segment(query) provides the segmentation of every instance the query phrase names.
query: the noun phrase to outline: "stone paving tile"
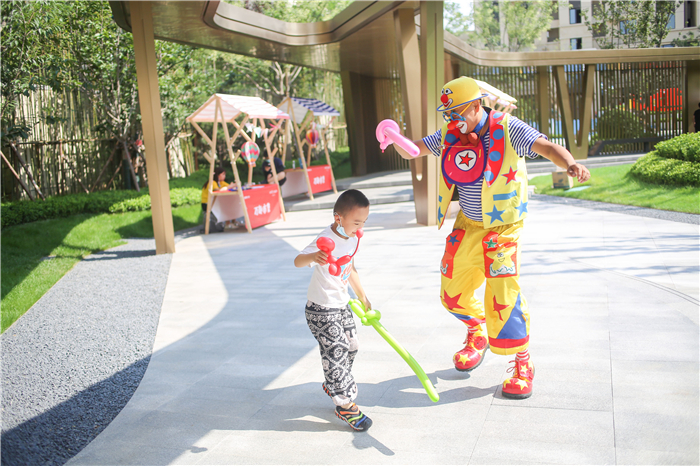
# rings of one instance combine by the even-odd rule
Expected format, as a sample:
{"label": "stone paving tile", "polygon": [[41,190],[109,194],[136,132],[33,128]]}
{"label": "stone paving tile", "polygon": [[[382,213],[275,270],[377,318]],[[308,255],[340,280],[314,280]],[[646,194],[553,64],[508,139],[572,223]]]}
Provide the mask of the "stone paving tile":
{"label": "stone paving tile", "polygon": [[[487,353],[482,365],[470,374],[455,371],[451,356],[464,345],[465,327],[444,310],[437,299],[440,276],[437,267],[451,223],[439,231],[414,225],[412,204],[373,206],[357,267],[372,302],[383,314],[382,322],[422,366],[440,394],[440,402],[431,402],[413,372],[373,329],[358,326],[360,349],[353,372],[359,385],[358,403],[376,423],[368,433],[354,433],[334,416],[332,402],[319,388],[323,378],[317,346],[306,327],[303,311],[310,269],[295,269],[290,261],[330,219],[327,212],[295,213],[250,235],[236,233],[197,239],[206,249],[210,267],[225,298],[216,300],[216,311],[194,330],[156,350],[143,382],[131,404],[85,451],[80,464],[104,463],[98,449],[114,457],[116,464],[130,464],[141,445],[151,449],[143,456],[155,464],[588,464],[698,463],[698,331],[691,314],[698,306],[676,292],[683,286],[692,288],[685,271],[668,267],[677,257],[686,268],[689,229],[679,228],[679,247],[658,245],[673,238],[676,224],[650,219],[533,201],[523,255],[523,288],[532,312],[531,350],[537,370],[534,395],[526,400],[507,400],[499,392],[513,358]],[[182,274],[172,307],[174,316],[163,318],[178,336],[176,325],[191,323],[186,314],[200,311],[191,291],[201,277]],[[261,297],[268,298],[270,282],[279,290],[261,307]],[[670,276],[676,289],[664,288]],[[238,264],[252,262],[249,271]],[[662,350],[652,342],[665,341]]]}
{"label": "stone paving tile", "polygon": [[684,452],[666,451],[657,451],[641,449],[631,449],[618,447],[616,450],[617,464],[626,465],[696,465],[700,463],[697,450]]}
{"label": "stone paving tile", "polygon": [[[615,443],[617,447],[629,449],[637,448],[644,450],[667,451],[693,454],[697,457],[700,439],[698,435],[698,425],[697,410],[695,419],[686,421],[681,423],[678,416],[663,414],[632,412],[621,412],[615,411]],[[690,425],[694,425],[694,429],[688,429]]]}

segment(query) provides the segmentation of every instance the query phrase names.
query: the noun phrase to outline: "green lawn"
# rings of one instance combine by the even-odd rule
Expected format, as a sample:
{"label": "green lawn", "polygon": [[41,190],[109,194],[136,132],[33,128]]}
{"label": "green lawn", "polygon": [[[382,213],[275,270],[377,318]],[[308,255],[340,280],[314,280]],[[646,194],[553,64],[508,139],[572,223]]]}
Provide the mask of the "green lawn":
{"label": "green lawn", "polygon": [[619,204],[690,213],[700,214],[700,189],[692,187],[680,187],[656,185],[637,181],[630,177],[628,173],[632,164],[591,169],[591,178],[588,182],[581,184],[574,180],[574,188],[578,186],[590,186],[590,188],[579,191],[571,191],[560,189],[553,189],[551,174],[539,176],[530,180],[530,185],[536,186],[536,193],[590,200]]}
{"label": "green lawn", "polygon": [[[132,237],[153,238],[151,214],[149,210],[116,214],[84,214],[35,222],[3,228],[1,238],[1,267],[2,271],[1,290],[1,328],[3,332],[17,320],[80,260],[89,254],[123,244],[123,239]],[[200,204],[172,208],[175,231],[196,225],[201,222],[201,208]],[[189,177],[169,180],[170,189],[192,187],[200,189],[208,178],[209,170],[207,165]],[[346,147],[330,153],[335,175],[339,179],[351,176],[348,147]],[[254,172],[254,181],[262,181],[261,163]],[[228,182],[232,182],[234,178],[230,164],[225,164]],[[247,180],[247,167],[238,168],[242,180]],[[312,165],[325,164],[325,155],[313,161]],[[292,166],[291,157],[286,164]]]}
{"label": "green lawn", "polygon": [[[138,237],[154,237],[150,210],[117,214],[85,214],[24,224],[3,229],[1,238],[2,280],[2,310],[1,327],[3,332],[22,315],[81,259],[94,252],[110,248],[124,243],[123,238]],[[175,231],[196,225],[200,222],[201,206],[197,204],[172,208]]]}

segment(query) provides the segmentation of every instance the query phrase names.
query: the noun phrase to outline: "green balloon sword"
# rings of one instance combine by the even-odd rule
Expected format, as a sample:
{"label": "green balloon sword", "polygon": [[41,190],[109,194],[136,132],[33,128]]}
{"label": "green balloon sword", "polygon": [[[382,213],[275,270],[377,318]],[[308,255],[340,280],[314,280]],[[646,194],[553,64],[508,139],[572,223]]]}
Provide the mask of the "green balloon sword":
{"label": "green balloon sword", "polygon": [[421,382],[429,398],[434,402],[439,401],[439,396],[435,388],[422,368],[406,349],[399,343],[392,336],[380,322],[381,314],[378,310],[367,310],[361,301],[353,299],[348,302],[352,310],[360,319],[362,324],[366,326],[372,326],[390,345],[404,360],[411,368]]}

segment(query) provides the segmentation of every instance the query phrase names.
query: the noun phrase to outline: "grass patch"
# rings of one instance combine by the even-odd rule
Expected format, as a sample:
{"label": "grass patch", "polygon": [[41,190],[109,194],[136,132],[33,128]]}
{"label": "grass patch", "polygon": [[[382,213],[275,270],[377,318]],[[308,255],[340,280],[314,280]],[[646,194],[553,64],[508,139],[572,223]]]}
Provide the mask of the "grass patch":
{"label": "grass patch", "polygon": [[[3,229],[1,240],[2,277],[1,290],[2,299],[1,328],[3,332],[22,315],[81,259],[94,252],[117,246],[124,243],[123,239],[132,237],[153,238],[151,211],[140,211],[115,214],[82,214],[69,217],[34,222]],[[197,204],[172,208],[175,231],[200,224],[201,207]]]}
{"label": "grass patch", "polygon": [[553,189],[551,174],[538,176],[530,180],[529,184],[536,186],[537,194],[543,194],[613,203],[696,214],[700,214],[700,189],[693,187],[678,187],[652,184],[636,180],[628,175],[632,164],[591,169],[591,178],[588,182],[581,184],[574,180],[574,186],[590,186],[590,188],[581,191],[569,192],[562,189]]}
{"label": "grass patch", "polygon": [[[140,194],[133,191],[113,191],[86,195],[56,196],[55,207],[42,214],[47,219],[25,223],[3,226],[1,238],[1,331],[5,331],[35,303],[82,258],[92,253],[114,247],[124,243],[123,238],[152,238],[154,234],[150,209],[150,199],[146,192]],[[178,231],[201,223],[200,192],[209,175],[209,167],[205,166],[188,177],[169,180],[174,228]],[[348,150],[346,146],[330,154],[336,179],[352,176]],[[263,181],[260,162],[254,172],[253,180],[257,182]],[[244,182],[247,178],[247,166],[239,166],[239,174]],[[232,182],[234,178],[230,164],[225,164],[227,172],[227,181]],[[318,160],[312,160],[312,165],[325,164],[325,153]],[[4,204],[3,215],[10,215],[10,207]],[[92,207],[86,208],[83,203],[93,203]],[[86,210],[91,213],[69,214]],[[287,162],[287,167],[292,167],[291,157]],[[23,201],[27,206],[32,207],[29,201]],[[120,213],[94,213],[99,211]]]}

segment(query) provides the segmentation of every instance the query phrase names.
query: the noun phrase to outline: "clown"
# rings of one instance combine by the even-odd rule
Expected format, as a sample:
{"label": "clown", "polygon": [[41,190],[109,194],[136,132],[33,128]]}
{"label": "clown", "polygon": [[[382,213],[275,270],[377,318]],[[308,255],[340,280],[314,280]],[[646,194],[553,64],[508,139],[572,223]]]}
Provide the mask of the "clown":
{"label": "clown", "polygon": [[[590,174],[585,166],[577,163],[566,149],[548,141],[546,137],[514,116],[494,111],[481,105],[482,94],[476,82],[469,77],[460,77],[445,84],[437,111],[443,113],[444,123],[441,130],[413,143],[419,148],[419,156],[434,155],[440,157],[440,171],[438,225],[442,226],[455,189],[458,193],[460,209],[451,234],[447,236],[445,251],[441,263],[441,302],[448,311],[467,326],[465,346],[454,354],[453,363],[458,371],[472,371],[482,363],[486,349],[501,355],[515,355],[513,374],[503,382],[502,396],[520,400],[532,396],[534,369],[528,350],[530,318],[528,306],[519,284],[521,241],[524,220],[528,212],[527,186],[528,182],[524,157],[544,156],[582,182],[588,181]],[[474,293],[486,280],[484,302]],[[396,150],[406,159],[414,158],[404,149],[395,143]]]}

